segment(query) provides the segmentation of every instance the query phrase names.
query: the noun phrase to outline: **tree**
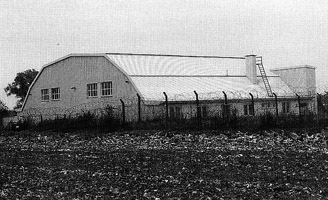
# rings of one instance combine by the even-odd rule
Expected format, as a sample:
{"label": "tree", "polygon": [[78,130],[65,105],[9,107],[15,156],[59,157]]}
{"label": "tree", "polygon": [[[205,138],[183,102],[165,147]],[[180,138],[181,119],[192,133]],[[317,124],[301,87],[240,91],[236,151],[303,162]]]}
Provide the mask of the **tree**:
{"label": "tree", "polygon": [[15,108],[19,108],[21,107],[26,96],[30,85],[31,85],[38,73],[39,72],[34,69],[30,69],[23,72],[17,73],[17,74],[13,82],[6,87],[4,89],[7,95],[7,96],[14,95],[18,100]]}
{"label": "tree", "polygon": [[6,109],[7,111],[8,109],[8,107],[4,104],[6,103],[2,103],[4,102],[0,100],[0,110]]}
{"label": "tree", "polygon": [[[6,116],[7,116],[9,108],[8,110],[8,108],[0,99],[0,119]],[[1,123],[1,120],[0,122]],[[1,127],[1,124],[0,125]]]}

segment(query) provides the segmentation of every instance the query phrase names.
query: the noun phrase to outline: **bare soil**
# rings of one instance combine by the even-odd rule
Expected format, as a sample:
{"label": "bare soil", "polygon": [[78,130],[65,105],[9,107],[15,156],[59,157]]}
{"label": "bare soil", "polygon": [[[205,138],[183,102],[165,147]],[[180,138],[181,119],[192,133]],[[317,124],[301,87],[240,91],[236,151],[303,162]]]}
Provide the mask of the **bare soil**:
{"label": "bare soil", "polygon": [[0,199],[157,199],[169,199],[173,200],[186,199],[328,199],[328,154],[324,132],[309,132],[304,131],[294,132],[277,130],[254,133],[209,131],[205,132],[135,131],[100,134],[88,132],[62,133],[50,132],[34,132],[30,131],[6,133],[0,136]]}

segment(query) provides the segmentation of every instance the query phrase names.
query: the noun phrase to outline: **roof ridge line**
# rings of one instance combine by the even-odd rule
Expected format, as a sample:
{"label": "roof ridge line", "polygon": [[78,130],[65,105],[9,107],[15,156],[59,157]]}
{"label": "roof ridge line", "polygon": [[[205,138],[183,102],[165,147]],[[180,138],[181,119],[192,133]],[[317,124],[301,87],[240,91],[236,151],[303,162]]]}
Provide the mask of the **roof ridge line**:
{"label": "roof ridge line", "polygon": [[130,75],[128,76],[135,77],[246,77],[246,75],[155,75],[153,74],[154,75],[149,75],[143,74],[145,75],[139,74],[140,75],[136,74],[132,74],[134,75]]}
{"label": "roof ridge line", "polygon": [[104,54],[113,55],[123,55],[140,56],[154,56],[171,57],[181,57],[198,58],[219,58],[236,59],[245,59],[245,57],[241,57],[227,56],[215,56],[195,55],[190,55],[172,54],[146,54],[128,53],[106,53]]}
{"label": "roof ridge line", "polygon": [[[129,76],[134,77],[246,77],[246,75],[169,75],[165,74],[161,75],[150,74],[146,75],[148,74],[129,74]],[[277,75],[269,75],[266,77],[280,77]],[[261,77],[261,75],[256,76],[259,77]]]}

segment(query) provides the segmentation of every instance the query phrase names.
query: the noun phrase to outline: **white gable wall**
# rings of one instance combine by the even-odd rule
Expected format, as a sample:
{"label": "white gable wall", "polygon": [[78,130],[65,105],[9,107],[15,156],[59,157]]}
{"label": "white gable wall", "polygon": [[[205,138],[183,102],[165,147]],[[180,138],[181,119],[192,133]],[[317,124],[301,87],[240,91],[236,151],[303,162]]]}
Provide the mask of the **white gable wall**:
{"label": "white gable wall", "polygon": [[[32,108],[36,108],[40,109],[47,108],[59,108],[66,109],[83,104],[90,104],[90,106],[99,102],[105,103],[120,104],[119,99],[122,98],[129,98],[130,95],[134,95],[137,93],[126,75],[110,63],[105,57],[97,56],[73,56],[53,64],[44,68],[35,83],[31,89],[23,111]],[[55,100],[41,101],[41,89],[47,89],[56,88],[60,87],[60,100]],[[113,96],[107,97],[101,97],[101,87],[100,82],[112,81],[113,89]],[[98,97],[87,97],[87,83],[98,83]],[[52,92],[49,90],[50,96]]]}

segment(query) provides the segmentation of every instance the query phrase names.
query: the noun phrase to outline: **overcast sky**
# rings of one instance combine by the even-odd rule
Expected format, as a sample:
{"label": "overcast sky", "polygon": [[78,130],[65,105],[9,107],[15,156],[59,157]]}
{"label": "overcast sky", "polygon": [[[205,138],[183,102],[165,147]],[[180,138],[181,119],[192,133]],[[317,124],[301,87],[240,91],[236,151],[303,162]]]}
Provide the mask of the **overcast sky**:
{"label": "overcast sky", "polygon": [[14,80],[16,73],[32,68],[40,70],[42,66],[54,60],[71,53],[119,52],[169,54],[239,56],[250,54],[262,55],[265,69],[307,64],[317,67],[316,71],[319,88],[328,88],[327,72],[328,60],[328,1],[322,0],[313,0],[309,1],[301,0],[294,1],[288,0],[275,1],[269,0],[206,0],[173,1],[167,0],[112,0],[94,1],[44,0],[0,0],[0,99],[12,108],[16,102],[11,98],[6,97],[3,88]]}

